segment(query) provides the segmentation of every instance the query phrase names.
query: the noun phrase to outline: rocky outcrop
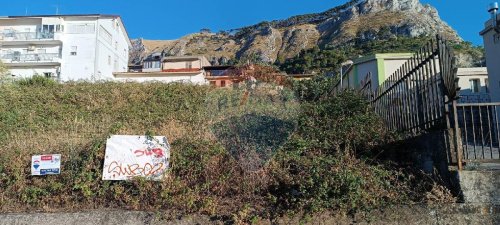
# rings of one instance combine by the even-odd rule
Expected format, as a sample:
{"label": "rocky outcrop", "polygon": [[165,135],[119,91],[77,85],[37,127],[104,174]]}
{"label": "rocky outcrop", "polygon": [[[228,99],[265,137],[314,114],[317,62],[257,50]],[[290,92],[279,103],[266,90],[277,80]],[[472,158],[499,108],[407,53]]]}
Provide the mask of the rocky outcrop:
{"label": "rocky outcrop", "polygon": [[379,39],[385,39],[395,36],[415,37],[419,36],[440,34],[452,41],[458,42],[462,40],[453,29],[440,19],[437,10],[429,5],[423,5],[417,0],[353,0],[345,4],[321,13],[295,16],[287,19],[261,23],[225,32],[213,33],[204,32],[188,35],[177,40],[167,41],[157,41],[135,40],[131,55],[131,64],[138,64],[144,56],[154,51],[164,51],[169,55],[203,55],[213,62],[218,62],[234,58],[255,58],[268,62],[290,58],[296,55],[302,50],[311,48],[318,45],[322,47],[327,46],[340,46]]}

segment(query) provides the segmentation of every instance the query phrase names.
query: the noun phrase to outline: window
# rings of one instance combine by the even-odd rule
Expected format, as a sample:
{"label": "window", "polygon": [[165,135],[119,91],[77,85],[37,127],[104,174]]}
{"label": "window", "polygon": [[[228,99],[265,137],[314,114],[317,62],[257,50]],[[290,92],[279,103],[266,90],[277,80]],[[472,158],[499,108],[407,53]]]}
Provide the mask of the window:
{"label": "window", "polygon": [[43,75],[44,73],[44,77],[49,78],[51,78],[53,75],[53,73],[49,72],[44,72]]}
{"label": "window", "polygon": [[42,54],[46,53],[46,49],[37,49],[37,53]]}
{"label": "window", "polygon": [[486,93],[489,93],[489,81],[486,77],[485,81],[485,85]]}
{"label": "window", "polygon": [[53,33],[55,30],[55,25],[42,25],[42,33]]}
{"label": "window", "polygon": [[188,69],[192,69],[192,62],[186,62],[186,68]]}
{"label": "window", "polygon": [[226,87],[226,81],[222,80],[221,83],[221,87]]}
{"label": "window", "polygon": [[212,86],[216,86],[216,81],[210,81],[210,85]]}
{"label": "window", "polygon": [[480,91],[480,80],[478,79],[470,79],[470,88],[472,93],[479,93]]}
{"label": "window", "polygon": [[71,46],[70,56],[71,55],[72,56],[76,56],[77,54],[77,46]]}
{"label": "window", "polygon": [[64,32],[64,25],[56,25],[56,32]]}

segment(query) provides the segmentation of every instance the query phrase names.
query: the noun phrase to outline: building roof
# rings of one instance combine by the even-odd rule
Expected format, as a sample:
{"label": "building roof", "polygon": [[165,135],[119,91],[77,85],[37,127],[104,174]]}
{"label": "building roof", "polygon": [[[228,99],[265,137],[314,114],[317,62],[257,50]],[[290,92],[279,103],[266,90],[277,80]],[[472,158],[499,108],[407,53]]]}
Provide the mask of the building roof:
{"label": "building roof", "polygon": [[136,78],[155,77],[162,77],[183,76],[189,76],[198,75],[202,74],[199,71],[195,72],[116,72],[112,75],[116,78]]}
{"label": "building roof", "polygon": [[34,15],[16,16],[6,16],[0,17],[1,18],[32,18],[51,17],[98,17],[113,18],[117,18],[122,16],[117,15],[105,14],[63,14],[59,15],[51,14],[53,15],[48,14],[50,15]]}
{"label": "building roof", "polygon": [[162,60],[161,55],[162,57],[162,53],[156,52],[153,53],[148,55],[143,61],[144,62],[159,61],[161,61]]}
{"label": "building roof", "polygon": [[202,68],[207,71],[214,70],[225,70],[235,68],[234,66],[206,66]]}
{"label": "building roof", "polygon": [[[485,23],[485,27],[480,33],[480,35],[483,35],[490,31],[490,30],[494,28],[493,25],[493,19],[491,19],[486,22]],[[500,14],[498,14],[497,17],[497,22],[498,20],[500,25]]]}
{"label": "building roof", "polygon": [[473,67],[471,68],[458,68],[457,75],[460,76],[488,76],[488,74],[487,67]]}
{"label": "building roof", "polygon": [[202,60],[203,58],[207,59],[203,56],[167,56],[169,57],[164,57],[162,61],[165,62],[176,62],[192,60]]}
{"label": "building roof", "polygon": [[407,59],[413,56],[415,54],[411,53],[378,53],[380,54],[375,54],[361,57],[356,59],[353,59],[354,64],[359,64],[370,61],[378,59]]}

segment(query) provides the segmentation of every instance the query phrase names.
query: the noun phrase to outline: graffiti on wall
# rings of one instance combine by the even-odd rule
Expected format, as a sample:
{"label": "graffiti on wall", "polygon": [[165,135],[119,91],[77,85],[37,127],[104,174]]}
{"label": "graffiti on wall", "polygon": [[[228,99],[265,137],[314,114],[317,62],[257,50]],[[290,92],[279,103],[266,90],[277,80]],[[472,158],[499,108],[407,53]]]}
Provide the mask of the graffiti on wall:
{"label": "graffiti on wall", "polygon": [[143,136],[114,135],[107,140],[105,157],[103,171],[103,180],[129,180],[135,177],[143,177],[152,180],[161,180],[165,174],[169,167],[170,153],[170,147],[166,138],[162,136],[157,136],[153,137]]}

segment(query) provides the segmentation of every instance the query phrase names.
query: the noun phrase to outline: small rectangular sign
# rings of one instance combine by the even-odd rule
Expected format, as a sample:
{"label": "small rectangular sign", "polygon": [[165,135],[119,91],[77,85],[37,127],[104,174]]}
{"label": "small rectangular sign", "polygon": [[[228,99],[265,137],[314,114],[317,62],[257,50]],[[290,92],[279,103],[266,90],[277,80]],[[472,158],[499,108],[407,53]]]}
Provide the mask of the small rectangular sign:
{"label": "small rectangular sign", "polygon": [[135,177],[143,177],[150,180],[161,180],[169,167],[170,153],[170,147],[166,138],[163,136],[150,137],[146,136],[139,136],[115,135],[107,140],[102,180],[129,180]]}
{"label": "small rectangular sign", "polygon": [[61,155],[59,154],[51,154],[49,155],[38,155],[32,156],[31,171],[33,176],[37,176],[50,175],[60,174],[61,160]]}

